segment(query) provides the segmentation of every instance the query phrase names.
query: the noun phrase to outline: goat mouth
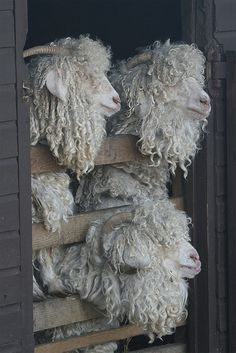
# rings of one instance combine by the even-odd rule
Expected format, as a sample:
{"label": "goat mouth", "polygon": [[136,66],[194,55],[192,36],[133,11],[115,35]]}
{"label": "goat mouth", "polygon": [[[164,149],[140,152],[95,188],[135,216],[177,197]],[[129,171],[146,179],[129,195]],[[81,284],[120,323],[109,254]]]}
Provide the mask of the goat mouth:
{"label": "goat mouth", "polygon": [[209,116],[209,115],[211,111],[211,106],[207,107],[209,108],[203,108],[203,109],[196,107],[189,107],[188,110],[191,110],[189,111],[199,114],[197,115],[203,118],[201,119],[203,119]]}
{"label": "goat mouth", "polygon": [[191,272],[193,272],[197,274],[201,271],[201,264],[199,264],[195,266],[190,266],[182,265],[181,268]]}
{"label": "goat mouth", "polygon": [[116,106],[112,107],[102,104],[101,105],[101,106],[109,115],[107,116],[111,116],[111,115],[116,113],[120,111],[121,107],[121,105],[119,102]]}

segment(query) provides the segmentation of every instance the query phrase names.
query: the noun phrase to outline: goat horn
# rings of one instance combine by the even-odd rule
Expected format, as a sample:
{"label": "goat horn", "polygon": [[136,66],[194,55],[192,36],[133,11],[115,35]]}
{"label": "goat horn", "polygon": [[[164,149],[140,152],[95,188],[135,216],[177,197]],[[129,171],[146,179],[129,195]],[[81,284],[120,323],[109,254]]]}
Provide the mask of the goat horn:
{"label": "goat horn", "polygon": [[134,214],[133,212],[123,212],[112,216],[105,222],[102,228],[102,232],[106,234],[111,232],[114,228],[114,227],[119,225],[123,223],[129,223],[133,220]]}
{"label": "goat horn", "polygon": [[72,52],[71,51],[70,49],[57,46],[37,46],[23,51],[23,56],[24,58],[35,55],[46,54],[61,54],[68,55]]}
{"label": "goat horn", "polygon": [[152,58],[152,56],[151,52],[146,52],[139,54],[128,60],[126,65],[128,69],[131,69],[140,64],[142,64],[151,60]]}

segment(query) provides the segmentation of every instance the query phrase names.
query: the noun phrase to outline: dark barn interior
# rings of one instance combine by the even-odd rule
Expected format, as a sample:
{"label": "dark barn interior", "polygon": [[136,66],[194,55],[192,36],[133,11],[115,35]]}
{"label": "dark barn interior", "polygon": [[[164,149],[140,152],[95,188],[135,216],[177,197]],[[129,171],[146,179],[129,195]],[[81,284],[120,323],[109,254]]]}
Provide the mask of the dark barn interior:
{"label": "dark barn interior", "polygon": [[101,1],[91,0],[70,0],[66,1],[60,0],[28,0],[28,32],[26,48],[47,43],[56,39],[70,36],[76,38],[81,34],[85,34],[89,33],[93,39],[100,38],[105,45],[111,46],[115,59],[120,59],[131,56],[135,53],[135,48],[146,46],[157,40],[165,40],[169,38],[173,41],[180,41],[182,37],[181,32],[181,14],[180,1],[174,0],[162,0],[158,1],[154,0],[105,0]]}

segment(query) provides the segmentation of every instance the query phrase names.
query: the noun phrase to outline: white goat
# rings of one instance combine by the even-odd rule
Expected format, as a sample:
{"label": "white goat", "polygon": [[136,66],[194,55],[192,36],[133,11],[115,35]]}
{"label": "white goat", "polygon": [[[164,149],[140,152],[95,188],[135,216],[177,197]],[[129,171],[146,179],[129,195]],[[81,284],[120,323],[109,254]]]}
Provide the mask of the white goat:
{"label": "white goat", "polygon": [[37,57],[30,62],[28,66],[30,79],[30,86],[32,90],[31,103],[31,143],[33,146],[44,139],[59,163],[75,171],[78,176],[93,168],[94,159],[98,151],[105,133],[105,117],[109,117],[120,109],[120,98],[107,79],[106,74],[110,66],[110,51],[103,46],[99,41],[94,41],[88,37],[82,35],[79,39],[66,38],[53,43],[48,47],[36,48],[25,52],[25,56],[40,54],[52,54]]}
{"label": "white goat", "polygon": [[141,197],[156,198],[167,197],[166,184],[170,176],[170,172],[174,173],[178,164],[187,176],[187,168],[199,147],[201,134],[207,122],[206,118],[211,111],[209,95],[203,90],[204,78],[204,65],[205,59],[202,53],[192,45],[166,43],[162,45],[157,41],[152,47],[136,57],[120,64],[113,72],[110,78],[112,83],[119,93],[122,101],[122,109],[111,121],[110,134],[133,134],[139,137],[138,145],[143,154],[150,156],[151,160],[147,160],[110,166],[97,167],[85,181],[83,188],[78,188],[77,201],[82,209],[95,208],[99,207],[99,203],[103,202],[104,206],[105,199],[118,198],[127,202]]}
{"label": "white goat", "polygon": [[[79,40],[68,38],[54,42],[48,47],[37,47],[24,52],[25,57],[38,54],[49,54],[33,59],[28,66],[32,94],[30,98],[31,138],[31,144],[34,145],[41,141],[46,142],[58,162],[75,171],[78,177],[83,173],[87,172],[93,168],[95,157],[100,147],[102,140],[105,135],[105,117],[109,117],[120,109],[120,98],[107,79],[106,74],[110,66],[110,51],[103,46],[99,41],[94,41],[85,36],[81,36]],[[67,188],[68,182],[65,174],[52,180],[53,176],[49,172],[40,177],[33,177],[32,182],[33,200],[37,199],[40,194],[40,202],[36,202],[34,206],[40,204],[40,209],[33,207],[33,214],[45,223],[46,227],[54,231],[60,229],[60,222],[67,219],[71,212],[72,205]],[[49,184],[53,185],[60,195],[61,203],[58,198],[53,199],[53,194]]]}
{"label": "white goat", "polygon": [[143,206],[135,207],[134,213],[127,213],[113,216],[109,221],[99,220],[91,226],[86,238],[86,244],[80,244],[73,246],[54,249],[51,254],[52,267],[49,271],[44,260],[40,262],[39,270],[42,275],[42,284],[49,285],[44,275],[48,271],[52,273],[54,280],[52,285],[47,288],[50,295],[71,293],[80,295],[80,297],[97,305],[99,309],[106,312],[109,319],[113,320],[126,318],[131,322],[140,326],[148,333],[156,333],[159,337],[172,333],[174,328],[183,320],[186,315],[187,284],[184,278],[192,278],[201,271],[199,257],[195,249],[189,244],[188,227],[188,221],[184,213],[177,211],[172,203],[165,200],[156,205],[147,201]]}

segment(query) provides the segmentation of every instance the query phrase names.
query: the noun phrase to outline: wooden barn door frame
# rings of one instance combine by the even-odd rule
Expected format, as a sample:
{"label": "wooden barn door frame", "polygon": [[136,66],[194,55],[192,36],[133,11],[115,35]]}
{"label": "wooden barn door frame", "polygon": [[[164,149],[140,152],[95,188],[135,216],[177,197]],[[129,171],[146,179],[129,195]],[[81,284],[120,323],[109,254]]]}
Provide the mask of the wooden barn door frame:
{"label": "wooden barn door frame", "polygon": [[236,52],[229,52],[226,54],[227,70],[227,143],[227,226],[228,242],[227,246],[228,254],[228,314],[229,336],[229,353],[236,353],[236,210],[235,212],[236,204],[236,189],[235,185],[236,175]]}
{"label": "wooden barn door frame", "polygon": [[31,176],[30,153],[30,130],[29,105],[24,102],[23,95],[23,82],[26,78],[27,73],[23,58],[23,51],[26,39],[28,25],[27,10],[27,0],[14,0],[15,22],[16,57],[16,70],[17,108],[18,151],[18,171],[19,193],[19,229],[21,249],[21,290],[22,300],[21,304],[22,316],[22,342],[20,344],[21,350],[18,352],[27,353],[33,353],[34,349],[33,330],[33,294],[32,271],[32,233],[31,200]]}
{"label": "wooden barn door frame", "polygon": [[[202,263],[202,272],[190,285],[190,297],[188,327],[188,353],[215,353],[218,351],[217,332],[217,307],[216,288],[217,284],[216,261],[216,233],[215,229],[216,219],[216,183],[215,178],[216,152],[216,145],[215,138],[216,130],[215,117],[217,105],[217,101],[213,100],[212,109],[207,128],[208,132],[202,145],[202,150],[197,154],[185,185],[185,192],[187,212],[191,217],[193,222],[192,237],[193,243],[199,252]],[[213,0],[182,0],[182,12],[183,40],[189,43],[195,42],[208,58],[207,63],[207,85],[211,96],[215,96],[214,88],[218,84],[210,74],[212,63],[221,59],[218,48],[215,44],[213,36],[214,30],[214,8]]]}

